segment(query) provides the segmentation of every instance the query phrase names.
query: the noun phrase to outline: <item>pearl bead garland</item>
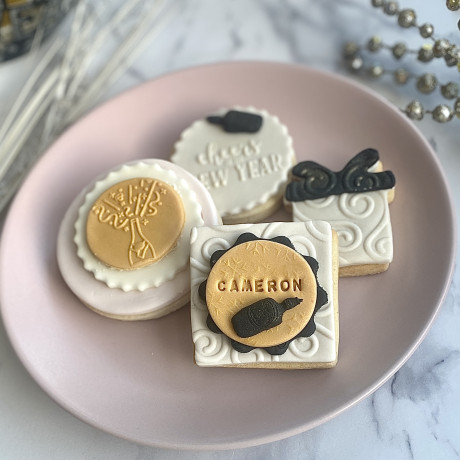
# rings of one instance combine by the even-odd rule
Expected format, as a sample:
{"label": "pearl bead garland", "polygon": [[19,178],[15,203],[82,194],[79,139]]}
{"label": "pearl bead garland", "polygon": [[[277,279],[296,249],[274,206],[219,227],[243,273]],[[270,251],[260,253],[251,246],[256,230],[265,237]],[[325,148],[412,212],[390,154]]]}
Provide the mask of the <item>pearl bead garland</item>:
{"label": "pearl bead garland", "polygon": [[460,0],[447,0],[446,3],[447,8],[452,11],[456,11],[459,10],[460,6]]}
{"label": "pearl bead garland", "polygon": [[[387,74],[392,74],[395,82],[401,85],[406,84],[411,78],[415,79],[416,89],[423,94],[430,94],[439,87],[442,96],[447,99],[455,99],[453,108],[445,104],[440,104],[430,110],[424,108],[421,102],[417,100],[412,101],[402,110],[411,120],[422,120],[426,114],[430,114],[435,122],[446,123],[455,117],[460,118],[460,108],[459,85],[452,81],[441,85],[433,73],[425,73],[419,76],[411,74],[407,69],[399,68],[393,71],[386,70],[383,66],[377,63],[366,67],[361,52],[360,46],[353,42],[347,42],[344,47],[344,55],[348,68],[355,73],[363,72],[375,79]],[[443,59],[448,67],[457,66],[460,72],[460,46],[453,44],[446,39],[434,37],[434,26],[429,23],[418,25],[416,12],[412,9],[400,9],[398,2],[386,0],[371,0],[371,5],[376,8],[381,8],[385,14],[396,17],[398,25],[403,28],[417,28],[421,37],[432,40],[432,44],[425,44],[417,50],[408,49],[405,43],[399,42],[391,46],[384,43],[379,36],[374,36],[369,39],[366,45],[367,52],[376,53],[384,49],[390,51],[395,59],[400,60],[408,54],[415,54],[419,62],[426,63],[436,59]],[[454,11],[460,10],[460,0],[446,0],[446,5],[449,10]],[[460,30],[460,19],[457,26]]]}

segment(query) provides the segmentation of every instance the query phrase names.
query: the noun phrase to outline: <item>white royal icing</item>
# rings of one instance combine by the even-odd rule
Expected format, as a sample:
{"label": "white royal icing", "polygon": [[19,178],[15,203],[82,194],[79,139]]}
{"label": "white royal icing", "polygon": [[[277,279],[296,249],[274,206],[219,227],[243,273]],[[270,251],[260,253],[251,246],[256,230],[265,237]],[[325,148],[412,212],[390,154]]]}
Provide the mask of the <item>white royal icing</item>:
{"label": "white royal icing", "polygon": [[[78,218],[75,224],[75,242],[77,246],[77,254],[82,259],[85,269],[92,272],[97,280],[105,282],[110,288],[119,288],[125,291],[137,290],[141,291],[153,287],[157,287],[166,281],[174,278],[175,274],[183,269],[188,262],[189,254],[189,236],[191,228],[204,224],[201,215],[201,207],[196,198],[195,194],[190,188],[185,180],[178,177],[174,171],[161,168],[157,163],[151,164],[141,161],[141,162],[122,165],[119,169],[110,172],[102,179],[96,182],[93,188],[86,196],[85,201],[80,208]],[[175,247],[164,257],[156,263],[131,271],[121,270],[107,266],[96,257],[89,248],[86,239],[86,223],[88,215],[95,201],[105,190],[118,183],[135,177],[145,177],[157,179],[173,187],[180,196],[185,210],[185,221],[183,229]]]}
{"label": "white royal icing", "polygon": [[324,198],[291,203],[294,221],[322,220],[329,221],[338,234],[339,246],[339,267],[369,264],[386,264],[391,262],[393,258],[393,241],[388,199],[389,189],[362,193],[344,193],[340,195],[334,195]]}
{"label": "white royal icing", "polygon": [[[282,195],[289,171],[295,161],[295,157],[291,138],[286,127],[276,117],[263,110],[257,110],[252,107],[233,107],[236,110],[263,115],[263,125],[257,133],[226,133],[221,126],[210,123],[204,119],[195,122],[183,132],[180,139],[175,145],[175,152],[170,159],[196,176],[209,190],[224,221],[226,216],[233,216],[253,209],[264,204],[271,198]],[[228,110],[219,110],[215,115],[224,115]]]}
{"label": "white royal icing", "polygon": [[[183,233],[187,248],[185,265],[171,280],[166,280],[158,286],[142,291],[134,290],[126,292],[121,289],[110,288],[104,283],[96,279],[92,273],[84,268],[81,260],[77,254],[74,241],[75,229],[75,223],[86,195],[92,186],[90,185],[77,197],[69,207],[64,217],[59,230],[57,245],[57,255],[58,263],[62,276],[69,287],[83,302],[104,315],[119,318],[135,319],[152,318],[162,316],[184,305],[188,301],[190,293],[190,271],[187,263],[189,252],[189,233]],[[201,183],[194,177],[178,166],[163,160],[142,160],[142,163],[159,166],[163,169],[173,171],[179,180],[186,181],[201,208],[201,218],[205,225],[218,225],[221,221],[211,197]]]}
{"label": "white royal icing", "polygon": [[[334,306],[335,300],[333,269],[333,247],[331,226],[327,222],[318,221],[314,222],[280,222],[257,224],[246,224],[196,228],[191,231],[191,321],[193,341],[195,346],[195,361],[200,366],[229,366],[244,363],[262,362],[299,363],[334,363],[337,358],[337,350],[338,332],[336,328]],[[205,304],[198,295],[198,289],[201,283],[206,280],[210,272],[210,257],[214,251],[231,247],[239,235],[245,232],[249,232],[266,239],[282,236],[288,237],[300,254],[314,257],[319,262],[318,281],[328,294],[328,302],[315,314],[316,331],[311,337],[294,339],[284,355],[271,355],[263,349],[257,348],[247,353],[241,353],[234,350],[230,343],[230,339],[224,335],[211,332],[206,325],[208,311]]]}

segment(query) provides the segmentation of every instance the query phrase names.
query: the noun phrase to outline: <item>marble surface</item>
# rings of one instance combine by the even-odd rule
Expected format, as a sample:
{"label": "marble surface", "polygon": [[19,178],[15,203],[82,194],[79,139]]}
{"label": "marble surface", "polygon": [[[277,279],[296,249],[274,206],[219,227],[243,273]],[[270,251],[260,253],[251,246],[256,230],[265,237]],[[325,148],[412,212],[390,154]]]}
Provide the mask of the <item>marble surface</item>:
{"label": "marble surface", "polygon": [[[138,445],[95,429],[65,411],[46,395],[30,377],[18,359],[8,340],[4,327],[0,324],[0,457],[11,459],[87,458],[108,459],[242,459],[249,458],[334,459],[352,458],[361,459],[460,459],[460,307],[459,269],[457,264],[452,285],[440,313],[422,344],[398,372],[373,394],[332,420],[305,433],[265,445],[232,451],[204,452],[173,451]],[[344,38],[362,42],[377,31],[390,45],[400,39],[417,45],[421,43],[416,31],[406,31],[395,27],[395,20],[372,8],[369,0],[316,1],[312,0],[234,0],[228,3],[209,0],[179,1],[180,8],[167,26],[139,56],[119,80],[101,93],[101,101],[150,78],[175,70],[206,63],[228,60],[266,60],[302,64],[349,76],[342,62],[341,49]],[[437,153],[448,179],[457,213],[460,208],[460,120],[456,119],[444,126],[427,120],[416,124]],[[416,8],[421,22],[431,21],[439,33],[460,43],[460,33],[456,26],[460,13],[447,12],[443,2],[420,2],[413,0],[401,0],[401,6]],[[24,58],[0,65],[0,117],[4,116],[33,64]],[[394,88],[390,76],[377,81],[355,76],[350,76],[402,107],[417,94],[411,84],[403,88]],[[454,69],[437,65],[436,70],[441,81],[459,81],[459,73]],[[437,94],[426,98],[426,106],[435,106],[440,99]],[[413,71],[422,72],[426,69],[414,64]],[[109,8],[118,2],[106,1]],[[396,64],[387,59],[388,68]]]}

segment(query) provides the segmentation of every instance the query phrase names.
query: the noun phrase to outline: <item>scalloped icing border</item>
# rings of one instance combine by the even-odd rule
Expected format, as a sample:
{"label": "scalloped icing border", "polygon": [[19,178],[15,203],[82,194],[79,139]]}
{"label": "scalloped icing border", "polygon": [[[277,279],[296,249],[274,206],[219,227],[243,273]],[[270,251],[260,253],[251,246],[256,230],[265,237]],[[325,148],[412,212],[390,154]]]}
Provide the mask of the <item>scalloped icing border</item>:
{"label": "scalloped icing border", "polygon": [[[189,236],[192,228],[204,224],[201,213],[202,209],[195,194],[184,179],[179,178],[174,171],[164,169],[157,164],[141,161],[123,165],[118,169],[111,171],[103,178],[95,182],[94,187],[86,195],[84,202],[80,208],[75,226],[75,232],[74,241],[77,246],[77,254],[81,259],[86,270],[92,272],[96,279],[103,282],[110,288],[119,288],[126,292],[136,290],[140,291],[159,286],[163,283],[172,279],[176,274],[187,266],[190,253]],[[124,271],[107,266],[96,258],[90,250],[86,241],[86,220],[93,203],[103,191],[119,182],[136,177],[150,177],[158,179],[172,186],[182,199],[185,212],[185,221],[183,229],[175,247],[157,263],[132,271]]]}
{"label": "scalloped icing border", "polygon": [[[235,110],[244,111],[261,115],[265,118],[270,118],[280,129],[280,134],[285,136],[286,155],[291,157],[291,165],[278,180],[273,181],[273,186],[265,191],[257,200],[249,201],[246,206],[239,207],[235,207],[229,210],[224,211],[219,209],[222,218],[235,215],[253,210],[259,206],[263,205],[270,199],[279,195],[283,196],[284,188],[288,180],[290,169],[296,162],[295,152],[293,146],[293,140],[288,131],[287,127],[279,119],[276,115],[272,115],[266,109],[257,109],[252,106],[245,107],[237,106],[233,106],[228,108],[222,108],[212,113],[220,116],[230,110]],[[183,131],[179,139],[174,145],[174,152],[171,157],[171,161],[180,166],[187,168],[175,159],[178,155],[178,151],[192,131],[202,124],[206,120],[200,119],[195,121],[187,128]],[[209,191],[212,196],[212,190]]]}

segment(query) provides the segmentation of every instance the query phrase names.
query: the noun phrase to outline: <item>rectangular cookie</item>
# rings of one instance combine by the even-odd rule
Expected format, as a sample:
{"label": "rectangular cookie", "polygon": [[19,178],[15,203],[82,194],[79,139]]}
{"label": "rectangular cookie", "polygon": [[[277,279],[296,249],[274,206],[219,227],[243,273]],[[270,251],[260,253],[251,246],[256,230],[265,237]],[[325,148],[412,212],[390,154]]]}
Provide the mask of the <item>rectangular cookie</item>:
{"label": "rectangular cookie", "polygon": [[293,181],[288,184],[285,195],[285,204],[287,208],[292,209],[293,221],[304,221],[321,219],[329,222],[338,234],[339,240],[339,276],[355,276],[380,273],[387,270],[393,258],[393,240],[389,206],[394,197],[395,178],[391,171],[383,171],[377,150],[367,148],[353,157],[341,171],[334,172],[312,161],[305,161],[295,166],[292,171]]}
{"label": "rectangular cookie", "polygon": [[328,223],[323,221],[309,222],[280,222],[256,224],[243,224],[193,228],[191,235],[191,323],[196,365],[206,367],[230,367],[294,369],[299,368],[328,368],[336,365],[338,353],[338,308],[337,281],[338,277],[337,236]]}

